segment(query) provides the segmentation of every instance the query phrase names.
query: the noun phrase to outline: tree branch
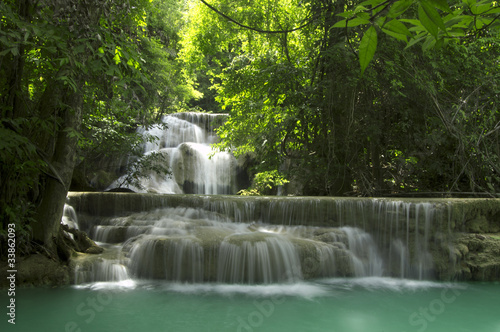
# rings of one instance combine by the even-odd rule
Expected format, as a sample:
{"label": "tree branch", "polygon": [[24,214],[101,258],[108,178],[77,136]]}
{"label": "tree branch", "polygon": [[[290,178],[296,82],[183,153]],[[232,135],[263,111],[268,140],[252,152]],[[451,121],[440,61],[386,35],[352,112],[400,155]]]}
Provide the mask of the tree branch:
{"label": "tree branch", "polygon": [[257,28],[248,26],[239,22],[223,13],[216,8],[209,4],[205,1],[203,0],[199,0],[210,9],[231,22],[243,28],[247,29],[261,33],[270,34],[282,34],[296,31],[301,29],[305,27],[310,24],[313,20],[308,20],[307,22],[300,26],[292,29],[284,30],[264,30]]}

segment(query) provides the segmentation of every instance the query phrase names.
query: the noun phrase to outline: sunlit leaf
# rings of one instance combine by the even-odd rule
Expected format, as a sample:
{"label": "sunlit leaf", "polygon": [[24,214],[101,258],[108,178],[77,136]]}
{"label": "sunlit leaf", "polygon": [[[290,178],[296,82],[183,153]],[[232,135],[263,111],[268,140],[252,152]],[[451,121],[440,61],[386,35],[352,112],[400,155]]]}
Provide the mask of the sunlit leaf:
{"label": "sunlit leaf", "polygon": [[393,19],[384,24],[383,28],[390,31],[398,34],[405,35],[411,37],[412,35],[406,26],[401,21]]}
{"label": "sunlit leaf", "polygon": [[359,5],[362,6],[366,7],[368,6],[372,6],[372,7],[380,4],[384,2],[386,0],[368,0],[363,2]]}
{"label": "sunlit leaf", "polygon": [[372,26],[366,30],[360,42],[359,49],[359,59],[361,67],[361,74],[363,75],[364,72],[373,58],[377,47],[377,33],[375,28]]}
{"label": "sunlit leaf", "polygon": [[381,30],[385,33],[395,38],[403,41],[406,42],[408,41],[407,36],[402,34],[396,33],[392,31],[382,28]]}

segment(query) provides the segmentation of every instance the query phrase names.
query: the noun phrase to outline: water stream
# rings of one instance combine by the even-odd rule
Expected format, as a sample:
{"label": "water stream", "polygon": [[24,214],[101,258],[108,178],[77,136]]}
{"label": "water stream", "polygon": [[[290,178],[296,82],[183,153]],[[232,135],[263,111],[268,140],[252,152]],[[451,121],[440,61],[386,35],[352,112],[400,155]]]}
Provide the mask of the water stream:
{"label": "water stream", "polygon": [[[433,260],[427,246],[430,222],[422,221],[426,226],[420,231],[409,228],[410,220],[398,226],[398,220],[389,223],[376,234],[370,234],[367,229],[345,225],[338,227],[325,227],[281,224],[273,225],[244,215],[244,211],[233,210],[234,215],[229,215],[218,209],[211,211],[198,207],[174,206],[116,216],[87,218],[85,228],[95,241],[109,250],[105,258],[86,264],[77,270],[77,282],[100,281],[120,281],[116,277],[164,280],[183,282],[210,282],[255,284],[260,283],[290,282],[323,277],[351,277],[384,276],[404,278],[424,279],[432,277]],[[255,206],[247,202],[248,211],[255,211]],[[248,221],[235,221],[235,215]],[[117,269],[128,273],[117,273]]]}
{"label": "water stream", "polygon": [[[155,141],[144,143],[144,154],[149,154],[153,152],[166,154],[167,165],[173,174],[169,175],[154,175],[140,180],[141,189],[130,185],[123,186],[138,192],[150,192],[174,194],[186,193],[191,194],[235,194],[237,188],[236,181],[237,169],[236,160],[232,154],[225,152],[212,152],[211,144],[217,142],[218,138],[213,130],[225,119],[226,115],[222,114],[192,113],[185,112],[164,116],[161,125],[155,125],[148,129],[140,128],[139,132],[145,136],[153,136],[159,138]],[[122,177],[109,187],[110,190],[122,181]]]}
{"label": "water stream", "polygon": [[53,290],[21,290],[18,295],[20,315],[29,315],[30,319],[19,319],[21,331],[38,330],[42,325],[45,330],[88,331],[340,331],[344,332],[465,331],[500,332],[500,285],[496,283],[464,283],[435,281],[453,277],[453,266],[460,263],[449,240],[452,233],[465,227],[457,213],[447,202],[388,199],[352,199],[276,197],[248,198],[226,195],[235,193],[236,160],[228,153],[209,158],[209,144],[217,139],[212,133],[212,123],[217,116],[186,114],[166,117],[167,131],[155,126],[148,131],[162,138],[157,143],[145,145],[145,152],[158,151],[168,154],[174,177],[144,179],[145,191],[165,194],[72,193],[63,220],[68,225],[85,231],[106,250],[102,255],[81,255],[76,259],[75,286]]}

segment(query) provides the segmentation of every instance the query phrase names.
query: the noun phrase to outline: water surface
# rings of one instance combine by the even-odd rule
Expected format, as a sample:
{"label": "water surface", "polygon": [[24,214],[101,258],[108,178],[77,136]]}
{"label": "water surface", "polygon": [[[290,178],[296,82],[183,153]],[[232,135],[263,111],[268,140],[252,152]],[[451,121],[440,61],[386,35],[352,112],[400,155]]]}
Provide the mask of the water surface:
{"label": "water surface", "polygon": [[[325,279],[289,284],[253,285],[207,284],[191,284],[127,280],[119,282],[106,282],[51,289],[40,288],[16,290],[16,326],[8,325],[5,313],[1,331],[227,331],[273,331],[406,332],[418,331],[455,332],[500,332],[500,283],[443,283],[372,277],[351,279]],[[7,294],[2,294],[2,303],[8,303]]]}

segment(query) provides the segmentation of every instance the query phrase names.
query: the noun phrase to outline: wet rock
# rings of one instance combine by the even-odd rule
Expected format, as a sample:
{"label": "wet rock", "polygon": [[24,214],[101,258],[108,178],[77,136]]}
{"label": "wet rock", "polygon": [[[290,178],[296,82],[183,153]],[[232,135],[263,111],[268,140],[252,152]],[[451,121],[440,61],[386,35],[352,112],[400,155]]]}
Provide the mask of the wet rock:
{"label": "wet rock", "polygon": [[103,248],[99,246],[92,240],[88,236],[85,232],[76,229],[70,228],[66,225],[61,225],[61,229],[66,232],[73,235],[74,250],[84,253],[89,253],[98,254],[103,252]]}
{"label": "wet rock", "polygon": [[462,234],[455,240],[456,246],[460,251],[462,255],[461,259],[457,267],[457,279],[471,281],[492,281],[500,279],[500,237],[483,234]]}

